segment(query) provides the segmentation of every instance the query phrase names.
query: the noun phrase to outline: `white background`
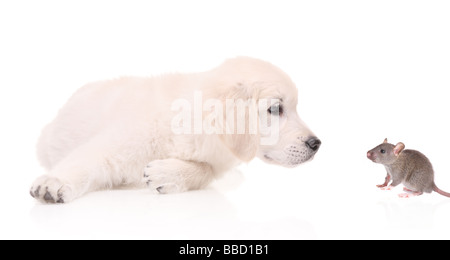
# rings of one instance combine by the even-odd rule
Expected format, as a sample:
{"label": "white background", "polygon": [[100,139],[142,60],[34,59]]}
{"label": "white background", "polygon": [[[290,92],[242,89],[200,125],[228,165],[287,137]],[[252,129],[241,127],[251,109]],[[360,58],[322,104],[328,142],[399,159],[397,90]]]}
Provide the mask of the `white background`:
{"label": "white background", "polygon": [[[391,143],[402,141],[409,148],[420,150],[430,158],[435,168],[437,186],[450,192],[449,136],[450,38],[450,4],[446,1],[203,1],[43,1],[0,1],[0,148],[2,177],[0,183],[0,239],[96,238],[194,239],[450,239],[450,199],[434,193],[410,199],[398,199],[401,186],[392,191],[380,191],[374,185],[384,182],[385,168],[366,159],[366,152],[388,137]],[[204,190],[165,196],[152,195],[146,190],[121,190],[94,192],[66,205],[42,205],[33,200],[27,192],[34,178],[44,173],[35,156],[35,143],[42,127],[54,117],[57,111],[77,88],[88,82],[126,75],[147,76],[170,72],[191,72],[208,70],[220,64],[223,60],[238,55],[246,55],[270,61],[288,73],[299,88],[299,114],[324,143],[313,161],[292,170],[264,164],[258,160],[242,166]]]}

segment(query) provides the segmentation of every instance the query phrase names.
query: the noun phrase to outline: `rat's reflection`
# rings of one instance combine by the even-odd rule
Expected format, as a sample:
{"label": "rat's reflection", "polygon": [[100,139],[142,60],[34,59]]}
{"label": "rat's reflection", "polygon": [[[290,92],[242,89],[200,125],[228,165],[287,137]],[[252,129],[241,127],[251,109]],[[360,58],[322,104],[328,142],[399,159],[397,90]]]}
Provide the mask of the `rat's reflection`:
{"label": "rat's reflection", "polygon": [[434,202],[434,201],[417,198],[410,199],[400,199],[396,200],[388,199],[379,202],[379,204],[383,206],[385,210],[387,221],[387,228],[400,229],[430,229],[434,227],[435,214],[442,208],[446,206],[450,206],[450,200],[443,200]]}

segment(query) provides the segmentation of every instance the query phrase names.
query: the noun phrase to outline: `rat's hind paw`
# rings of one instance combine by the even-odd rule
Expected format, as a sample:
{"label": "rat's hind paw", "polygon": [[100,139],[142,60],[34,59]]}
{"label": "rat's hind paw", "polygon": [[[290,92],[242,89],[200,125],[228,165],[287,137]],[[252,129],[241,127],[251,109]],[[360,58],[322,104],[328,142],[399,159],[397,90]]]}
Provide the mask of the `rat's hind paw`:
{"label": "rat's hind paw", "polygon": [[409,193],[402,193],[398,195],[401,198],[409,198],[422,195],[424,193],[422,192],[413,192]]}

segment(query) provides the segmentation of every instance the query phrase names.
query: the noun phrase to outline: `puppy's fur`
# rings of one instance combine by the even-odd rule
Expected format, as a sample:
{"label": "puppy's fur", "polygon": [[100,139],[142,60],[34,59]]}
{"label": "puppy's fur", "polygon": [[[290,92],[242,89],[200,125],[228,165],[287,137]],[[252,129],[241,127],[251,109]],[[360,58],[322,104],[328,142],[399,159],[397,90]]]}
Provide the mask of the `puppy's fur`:
{"label": "puppy's fur", "polygon": [[[90,191],[127,185],[132,186],[148,186],[157,193],[181,192],[194,189],[199,189],[240,163],[249,161],[256,156],[266,162],[292,167],[312,159],[320,142],[312,149],[308,142],[315,136],[300,119],[296,113],[297,93],[295,85],[285,73],[269,63],[246,57],[240,57],[228,60],[218,67],[210,71],[193,74],[178,74],[149,78],[126,77],[114,80],[91,83],[83,87],[74,94],[60,111],[54,121],[45,127],[39,140],[37,148],[39,161],[48,170],[48,174],[39,177],[32,185],[30,193],[36,199],[50,203],[61,203],[68,202]],[[171,110],[174,100],[181,98],[192,102],[196,91],[203,94],[203,101],[212,98],[225,102],[226,99],[275,99],[280,100],[283,109],[279,111],[280,136],[278,142],[272,145],[260,145],[260,133],[230,134],[175,134],[171,126],[173,119],[179,112]],[[268,112],[268,108],[254,110],[260,115]]]}

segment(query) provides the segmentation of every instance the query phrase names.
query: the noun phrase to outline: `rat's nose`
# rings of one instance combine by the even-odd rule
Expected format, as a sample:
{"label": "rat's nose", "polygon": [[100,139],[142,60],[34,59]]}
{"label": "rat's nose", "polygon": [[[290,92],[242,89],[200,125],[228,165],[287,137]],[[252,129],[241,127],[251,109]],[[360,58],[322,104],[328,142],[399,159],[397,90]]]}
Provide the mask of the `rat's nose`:
{"label": "rat's nose", "polygon": [[307,147],[308,147],[315,152],[318,150],[321,144],[321,141],[316,137],[312,137],[305,142],[305,143]]}

